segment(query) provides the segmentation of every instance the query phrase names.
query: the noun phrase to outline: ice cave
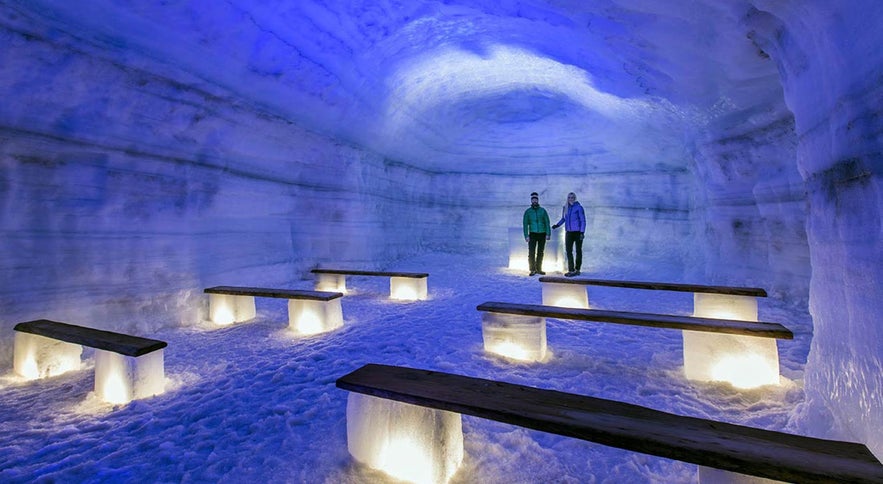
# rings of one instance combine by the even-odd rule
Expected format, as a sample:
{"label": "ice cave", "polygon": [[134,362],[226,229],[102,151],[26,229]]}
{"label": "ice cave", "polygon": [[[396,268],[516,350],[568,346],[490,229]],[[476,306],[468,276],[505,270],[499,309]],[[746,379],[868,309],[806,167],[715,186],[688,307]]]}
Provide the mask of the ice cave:
{"label": "ice cave", "polygon": [[[436,370],[616,400],[680,414],[862,445],[883,460],[883,11],[880,0],[230,0],[219,2],[187,0],[0,0],[0,482],[421,482],[424,478],[376,470],[359,455],[384,460],[372,442],[347,442],[348,392],[335,387],[335,379],[369,362]],[[793,330],[795,339],[776,342],[781,367],[769,384],[753,389],[685,378],[680,334],[669,330],[544,319],[535,336],[544,345],[527,359],[502,358],[484,351],[479,303],[492,300],[541,304],[541,284],[509,258],[521,242],[522,216],[534,191],[555,223],[569,192],[576,193],[587,215],[581,277],[764,288],[769,294],[753,308],[757,321],[775,321]],[[712,482],[691,464],[464,415],[454,462],[440,480],[454,483]],[[142,399],[101,399],[99,388],[108,377],[106,350],[64,346],[65,358],[39,367],[14,357],[18,323],[45,319],[168,342],[160,355],[141,366],[128,359],[129,375],[165,366]],[[235,324],[213,324],[206,288],[225,285],[313,290],[315,267],[428,272],[416,301],[390,297],[391,281],[368,277],[354,279],[334,302],[332,323],[320,331],[291,332],[285,299],[258,298]],[[609,288],[589,293],[589,305],[613,309],[688,315],[693,298]],[[564,273],[558,228],[547,247],[545,272]],[[44,357],[59,344],[29,343]],[[430,441],[450,430],[438,427],[417,440]],[[391,453],[409,458],[417,443]]]}

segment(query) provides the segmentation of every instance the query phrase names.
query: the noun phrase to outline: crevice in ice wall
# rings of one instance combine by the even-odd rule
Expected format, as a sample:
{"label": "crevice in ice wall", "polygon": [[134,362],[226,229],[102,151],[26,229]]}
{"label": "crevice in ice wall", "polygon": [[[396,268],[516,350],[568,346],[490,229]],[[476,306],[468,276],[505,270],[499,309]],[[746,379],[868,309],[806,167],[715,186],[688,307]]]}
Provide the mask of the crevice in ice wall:
{"label": "crevice in ice wall", "polygon": [[697,174],[703,182],[693,208],[693,215],[699,225],[706,227],[702,236],[707,253],[704,273],[696,276],[713,283],[746,285],[766,288],[772,297],[786,298],[802,308],[807,304],[811,272],[806,234],[806,196],[804,183],[795,164],[797,139],[794,129],[794,118],[785,106],[779,90],[778,95],[757,106],[730,114],[710,124],[695,150]]}
{"label": "crevice in ice wall", "polygon": [[[782,77],[786,103],[794,114],[798,139],[797,152],[798,166],[807,186],[809,207],[807,229],[812,271],[809,306],[814,320],[814,337],[804,376],[808,403],[795,421],[816,432],[864,442],[878,458],[883,458],[883,335],[883,298],[883,223],[883,115],[883,56],[879,48],[883,40],[878,21],[883,17],[883,4],[874,0],[832,3],[814,0],[810,9],[801,2],[753,1],[758,8],[749,19],[754,39],[776,60]],[[833,415],[832,428],[825,428],[813,419],[828,412]]]}
{"label": "crevice in ice wall", "polygon": [[[320,262],[375,266],[416,251],[420,246],[397,234],[414,218],[414,195],[406,179],[421,187],[429,175],[414,169],[388,163],[381,156],[314,134],[247,104],[218,87],[195,81],[186,73],[153,64],[144,58],[118,58],[97,46],[43,25],[40,18],[6,15],[0,19],[0,34],[6,47],[0,51],[0,93],[5,101],[0,106],[0,295],[1,361],[11,359],[12,325],[23,320],[45,318],[148,335],[159,325],[193,324],[206,308],[202,288],[219,284],[312,287],[306,272]],[[418,230],[408,233],[421,240]]]}

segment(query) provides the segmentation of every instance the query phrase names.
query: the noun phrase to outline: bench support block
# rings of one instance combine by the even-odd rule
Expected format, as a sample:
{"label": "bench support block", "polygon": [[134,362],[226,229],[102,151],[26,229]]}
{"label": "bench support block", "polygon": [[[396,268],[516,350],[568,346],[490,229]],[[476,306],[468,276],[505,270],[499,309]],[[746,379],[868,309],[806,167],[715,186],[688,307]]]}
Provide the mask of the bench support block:
{"label": "bench support block", "polygon": [[29,380],[55,376],[66,372],[80,369],[81,363],[82,345],[70,343],[38,335],[16,331],[14,343],[14,372],[19,375]]}
{"label": "bench support block", "polygon": [[[683,331],[685,375],[688,379],[702,381],[726,381],[739,388],[754,388],[759,386],[780,383],[778,350],[775,339],[749,336]],[[757,301],[755,297],[717,294],[694,293],[694,317],[736,319],[750,321],[757,321]]]}
{"label": "bench support block", "polygon": [[461,414],[418,406],[351,392],[348,397],[346,421],[347,425],[347,444],[349,452],[357,461],[384,472],[398,479],[412,482],[445,483],[453,476],[462,463],[464,452]]}
{"label": "bench support block", "polygon": [[484,312],[482,316],[482,333],[485,351],[512,359],[526,361],[544,361],[547,353],[546,322],[544,317],[526,316]]}
{"label": "bench support block", "polygon": [[327,301],[296,299],[288,300],[289,322],[289,327],[300,335],[312,335],[331,331],[343,325],[341,297]]}
{"label": "bench support block", "polygon": [[95,349],[95,393],[104,401],[115,404],[123,404],[135,399],[144,398],[163,393],[165,388],[164,365],[164,353],[162,349],[153,351],[144,355],[136,357],[125,356],[118,353]]}
{"label": "bench support block", "polygon": [[217,324],[224,325],[246,321],[252,319],[256,316],[255,300],[253,296],[248,296],[221,294],[209,294],[210,311],[210,320]]}
{"label": "bench support block", "polygon": [[589,309],[589,303],[587,291],[585,286],[574,284],[542,283],[542,297],[543,305],[574,308]]}
{"label": "bench support block", "polygon": [[390,298],[400,300],[426,300],[428,295],[427,282],[428,278],[424,277],[420,278],[404,277],[390,277]]}
{"label": "bench support block", "polygon": [[339,292],[347,295],[346,280],[346,275],[342,274],[332,274],[318,273],[316,281],[315,290],[320,291]]}
{"label": "bench support block", "polygon": [[698,332],[684,330],[683,335],[683,347],[685,375],[687,379],[701,381],[726,381],[738,388],[748,389],[771,384],[776,385],[780,384],[778,352],[776,340],[771,338]]}

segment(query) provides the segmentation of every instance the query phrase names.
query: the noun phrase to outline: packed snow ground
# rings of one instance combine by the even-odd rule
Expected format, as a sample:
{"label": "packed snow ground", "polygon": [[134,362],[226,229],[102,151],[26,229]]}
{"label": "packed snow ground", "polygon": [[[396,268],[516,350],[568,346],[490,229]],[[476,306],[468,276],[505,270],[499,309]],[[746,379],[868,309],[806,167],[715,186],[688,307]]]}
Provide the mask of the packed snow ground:
{"label": "packed snow ground", "polygon": [[[746,391],[723,384],[695,384],[684,379],[680,331],[583,322],[547,321],[550,358],[545,363],[515,363],[483,353],[480,318],[475,306],[487,300],[541,303],[541,283],[523,273],[506,269],[499,257],[432,254],[401,261],[386,269],[429,272],[429,301],[390,302],[387,278],[354,277],[347,280],[351,293],[343,299],[344,327],[332,333],[304,338],[288,333],[286,300],[258,298],[256,320],[220,329],[205,321],[194,321],[192,327],[144,335],[169,342],[165,352],[167,390],[163,395],[117,407],[99,402],[92,394],[92,354],[87,348],[85,369],[43,381],[22,382],[7,367],[0,381],[0,482],[253,482],[338,483],[391,482],[382,475],[354,462],[347,452],[345,410],[348,393],[335,387],[335,379],[369,362],[426,368],[618,400],[684,415],[700,416],[775,430],[802,431],[788,427],[789,418],[803,400],[802,379],[811,336],[811,321],[805,307],[784,301],[760,300],[760,320],[781,322],[795,333],[794,341],[779,341],[783,385]],[[467,416],[463,418],[466,458],[453,483],[628,482],[696,482],[696,466]],[[592,288],[589,301],[598,308],[690,314],[692,295],[616,288]],[[312,281],[304,279],[294,286],[311,289]]]}

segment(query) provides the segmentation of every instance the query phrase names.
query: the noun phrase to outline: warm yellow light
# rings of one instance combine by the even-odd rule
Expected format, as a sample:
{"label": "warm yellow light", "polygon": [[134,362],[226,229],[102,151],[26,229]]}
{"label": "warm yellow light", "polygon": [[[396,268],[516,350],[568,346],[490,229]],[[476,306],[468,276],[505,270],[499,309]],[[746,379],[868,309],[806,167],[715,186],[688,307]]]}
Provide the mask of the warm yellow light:
{"label": "warm yellow light", "polygon": [[305,308],[298,318],[297,327],[298,334],[311,335],[323,332],[324,329],[320,315],[313,311]]}
{"label": "warm yellow light", "polygon": [[212,319],[214,323],[221,325],[227,325],[232,324],[235,320],[232,308],[231,308],[226,304],[219,304],[215,309],[212,315]]}
{"label": "warm yellow light", "polygon": [[488,349],[489,352],[512,359],[523,361],[533,361],[529,351],[521,345],[511,341],[502,341],[491,345]]}
{"label": "warm yellow light", "polygon": [[526,256],[510,255],[508,268],[512,270],[525,271],[529,270],[529,265],[528,260]]}
{"label": "warm yellow light", "polygon": [[104,383],[102,390],[102,398],[103,400],[112,404],[122,404],[130,402],[130,397],[127,386],[123,378],[117,373],[115,372],[108,376]]}
{"label": "warm yellow light", "polygon": [[418,295],[416,290],[413,286],[399,285],[394,288],[391,295],[391,299],[402,300],[418,300]]}
{"label": "warm yellow light", "polygon": [[29,355],[26,356],[20,369],[22,376],[28,380],[38,379],[40,377],[38,368],[37,363],[33,355]]}
{"label": "warm yellow light", "polygon": [[427,450],[418,442],[408,437],[397,437],[387,443],[381,451],[379,457],[380,469],[397,479],[415,483],[432,483],[432,463]]}
{"label": "warm yellow light", "polygon": [[586,308],[586,305],[581,301],[576,298],[572,297],[568,297],[560,297],[554,300],[554,301],[551,305],[560,307],[573,308]]}
{"label": "warm yellow light", "polygon": [[725,381],[731,383],[734,387],[742,389],[749,389],[771,384],[778,385],[780,380],[777,366],[770,365],[768,361],[758,354],[747,354],[745,355],[731,355],[723,358],[711,367],[712,381]]}

